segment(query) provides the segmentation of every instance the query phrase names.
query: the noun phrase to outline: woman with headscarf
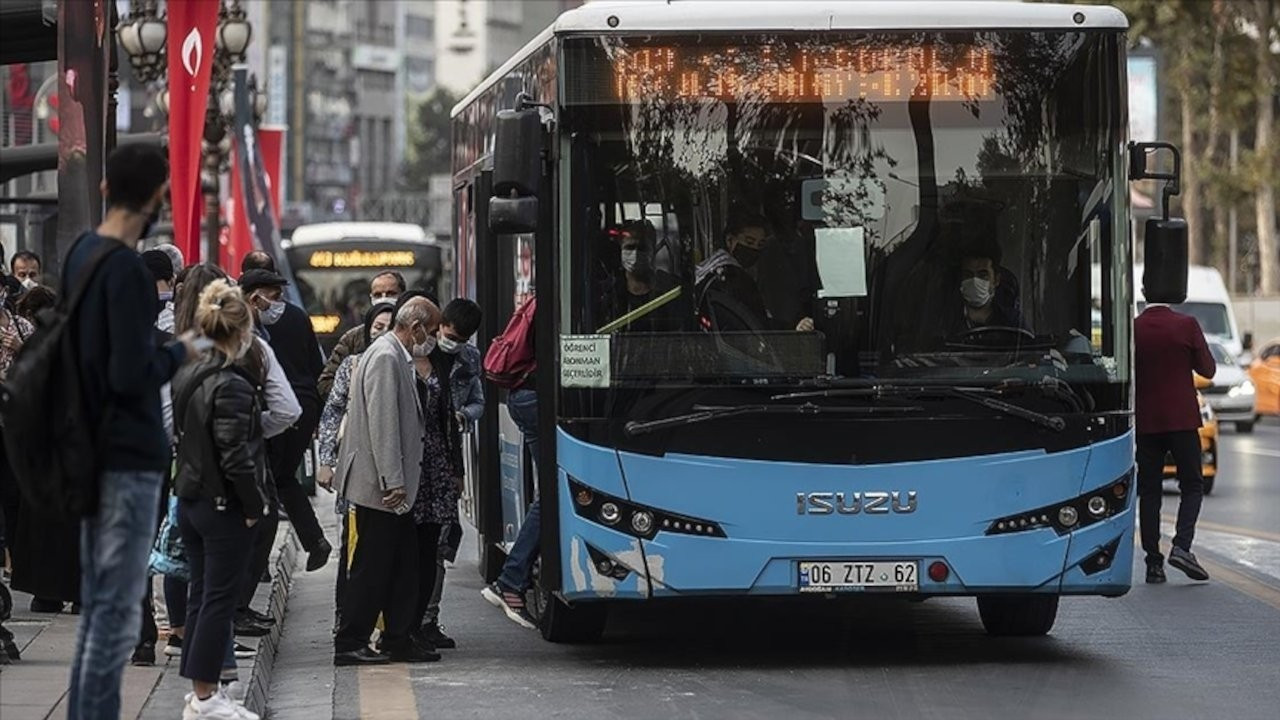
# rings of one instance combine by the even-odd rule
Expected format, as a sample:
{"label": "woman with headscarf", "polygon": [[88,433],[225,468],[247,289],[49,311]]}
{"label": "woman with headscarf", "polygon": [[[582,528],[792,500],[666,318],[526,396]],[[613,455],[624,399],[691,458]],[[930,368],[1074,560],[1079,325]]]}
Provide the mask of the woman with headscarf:
{"label": "woman with headscarf", "polygon": [[[344,358],[336,371],[329,394],[321,414],[317,430],[318,450],[316,483],[327,490],[331,490],[337,461],[342,424],[347,410],[351,381],[359,356],[358,352]],[[396,306],[390,303],[377,303],[366,312],[363,325],[363,347],[367,348],[372,342],[390,329]],[[340,613],[340,602],[345,584],[349,557],[349,529],[346,505],[342,498],[337,498],[336,512],[342,516],[338,576],[336,586],[335,607]]]}

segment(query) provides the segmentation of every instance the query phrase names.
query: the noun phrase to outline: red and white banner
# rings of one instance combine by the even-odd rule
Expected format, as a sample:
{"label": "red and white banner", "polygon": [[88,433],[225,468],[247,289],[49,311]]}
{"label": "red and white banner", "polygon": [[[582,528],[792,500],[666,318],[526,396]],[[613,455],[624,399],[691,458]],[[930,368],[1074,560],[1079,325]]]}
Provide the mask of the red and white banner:
{"label": "red and white banner", "polygon": [[167,42],[169,98],[169,146],[171,197],[175,243],[188,259],[200,256],[200,221],[203,207],[200,184],[202,142],[215,50],[215,35],[218,19],[219,0],[169,0],[167,4],[168,35]]}

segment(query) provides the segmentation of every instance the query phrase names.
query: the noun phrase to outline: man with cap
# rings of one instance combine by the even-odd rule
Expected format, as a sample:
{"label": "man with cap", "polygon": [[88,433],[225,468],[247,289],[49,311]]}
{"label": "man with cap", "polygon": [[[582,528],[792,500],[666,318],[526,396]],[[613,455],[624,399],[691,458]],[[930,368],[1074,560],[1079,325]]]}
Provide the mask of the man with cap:
{"label": "man with cap", "polygon": [[268,269],[255,268],[242,273],[240,287],[255,316],[255,326],[271,346],[302,408],[302,416],[292,428],[267,442],[268,460],[279,491],[279,498],[294,526],[303,547],[308,553],[307,571],[315,571],[326,563],[333,549],[320,527],[304,489],[296,480],[296,473],[318,425],[321,404],[316,385],[323,361],[318,342],[305,312],[283,300],[283,287],[289,283],[284,277]]}
{"label": "man with cap", "polygon": [[155,281],[156,290],[160,306],[160,311],[155,323],[156,328],[169,334],[173,334],[175,325],[173,300],[174,292],[173,284],[175,275],[172,262],[169,256],[161,250],[155,249],[142,253],[142,260]]}

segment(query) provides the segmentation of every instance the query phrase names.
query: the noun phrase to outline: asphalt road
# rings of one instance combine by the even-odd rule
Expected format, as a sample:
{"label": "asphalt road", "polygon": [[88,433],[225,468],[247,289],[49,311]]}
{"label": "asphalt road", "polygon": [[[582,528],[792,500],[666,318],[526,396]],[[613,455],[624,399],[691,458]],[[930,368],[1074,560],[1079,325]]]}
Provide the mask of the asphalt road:
{"label": "asphalt road", "polygon": [[1228,425],[1220,429],[1219,448],[1219,472],[1213,495],[1206,498],[1202,510],[1202,519],[1209,522],[1264,532],[1280,532],[1280,419],[1269,417],[1257,424],[1251,434],[1240,434]]}
{"label": "asphalt road", "polygon": [[[604,642],[594,645],[554,645],[517,626],[481,599],[473,545],[464,546],[458,567],[448,575],[443,621],[462,646],[435,664],[336,670],[333,689],[333,718],[761,718],[1074,718],[1275,720],[1280,703],[1280,531],[1274,519],[1280,510],[1280,421],[1260,425],[1252,436],[1222,434],[1223,473],[1214,496],[1205,501],[1204,520],[1215,528],[1196,549],[1215,577],[1210,583],[1194,584],[1171,569],[1167,586],[1136,585],[1123,599],[1064,598],[1056,627],[1047,638],[995,639],[984,635],[971,599],[952,599],[913,603],[879,600],[849,604],[826,602],[723,603],[631,608],[613,616]],[[1238,563],[1237,549],[1251,554],[1249,563]]]}

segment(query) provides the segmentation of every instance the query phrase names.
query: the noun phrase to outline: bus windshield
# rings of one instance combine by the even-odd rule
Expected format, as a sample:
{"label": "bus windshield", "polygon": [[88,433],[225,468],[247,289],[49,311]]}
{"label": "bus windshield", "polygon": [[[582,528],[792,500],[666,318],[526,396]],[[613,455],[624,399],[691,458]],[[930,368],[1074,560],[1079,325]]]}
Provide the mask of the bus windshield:
{"label": "bus windshield", "polygon": [[1127,228],[1123,222],[1122,123],[1119,37],[1097,32],[1009,32],[796,34],[570,38],[566,40],[562,126],[565,131],[569,241],[562,250],[562,345],[581,336],[608,337],[611,372],[589,377],[587,385],[797,384],[824,378],[898,379],[975,385],[1050,375],[1074,382],[1127,382],[1129,297]]}

